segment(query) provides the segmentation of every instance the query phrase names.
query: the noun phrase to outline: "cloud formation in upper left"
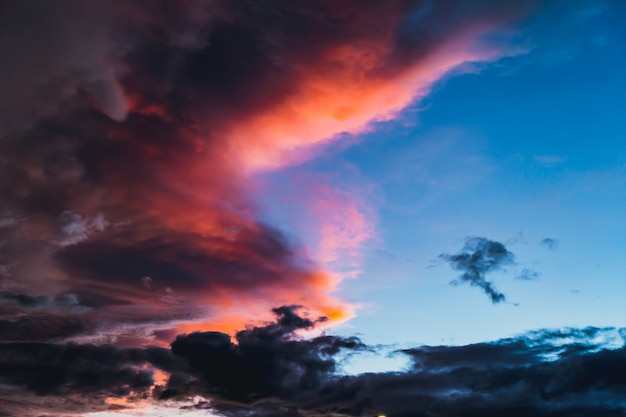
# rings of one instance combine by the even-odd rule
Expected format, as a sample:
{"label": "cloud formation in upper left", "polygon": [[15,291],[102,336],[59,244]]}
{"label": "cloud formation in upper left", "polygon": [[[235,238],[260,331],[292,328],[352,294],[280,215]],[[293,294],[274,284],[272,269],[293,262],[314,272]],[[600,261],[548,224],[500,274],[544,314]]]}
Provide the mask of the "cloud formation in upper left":
{"label": "cloud formation in upper left", "polygon": [[[232,331],[253,316],[266,317],[269,307],[297,303],[333,321],[351,317],[353,307],[332,295],[337,282],[322,263],[276,228],[264,223],[250,196],[251,176],[260,171],[278,169],[313,157],[327,143],[345,133],[357,134],[371,128],[373,122],[392,119],[404,107],[427,94],[432,84],[450,71],[469,61],[490,61],[512,53],[503,41],[512,28],[532,10],[534,1],[503,3],[491,0],[474,3],[452,0],[434,3],[426,1],[156,1],[123,2],[63,0],[59,2],[30,0],[0,4],[0,227],[0,289],[6,298],[14,294],[55,300],[70,293],[83,308],[49,307],[26,312],[17,303],[1,305],[0,325],[11,328],[14,341],[40,338],[31,331],[44,321],[54,338],[101,342],[120,340],[129,345],[142,344],[146,339],[168,341],[180,331],[207,328]],[[348,251],[352,257],[370,231],[347,239],[334,227],[325,227],[318,241],[326,243],[333,258]],[[351,198],[340,198],[337,212],[348,212],[368,225]]]}

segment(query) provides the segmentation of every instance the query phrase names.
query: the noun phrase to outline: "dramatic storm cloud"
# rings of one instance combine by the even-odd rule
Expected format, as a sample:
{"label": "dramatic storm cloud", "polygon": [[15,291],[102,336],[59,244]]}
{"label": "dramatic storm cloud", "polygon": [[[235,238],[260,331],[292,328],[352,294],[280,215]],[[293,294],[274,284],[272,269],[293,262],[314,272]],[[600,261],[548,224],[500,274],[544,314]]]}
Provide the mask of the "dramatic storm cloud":
{"label": "dramatic storm cloud", "polygon": [[[320,217],[316,252],[296,243],[265,221],[249,197],[253,174],[297,164],[321,152],[323,143],[368,130],[372,122],[388,120],[423,95],[446,73],[466,62],[493,60],[516,51],[505,46],[506,29],[531,10],[531,3],[484,1],[471,5],[456,1],[438,2],[225,1],[112,3],[107,1],[54,3],[34,0],[2,3],[0,54],[5,64],[0,68],[2,133],[0,140],[0,262],[3,291],[48,299],[71,292],[84,310],[37,312],[51,322],[76,322],[86,330],[74,340],[109,342],[122,334],[131,345],[156,337],[166,344],[178,331],[208,328],[230,331],[245,324],[250,316],[266,317],[269,307],[296,303],[334,321],[352,317],[354,308],[331,294],[342,278],[328,268],[343,255],[357,262],[363,242],[375,235],[372,222],[352,197],[321,183],[311,215]],[[340,224],[345,215],[352,219],[349,228]],[[23,340],[40,338],[25,331]]]}
{"label": "dramatic storm cloud", "polygon": [[[249,403],[273,397],[292,397],[317,388],[334,373],[336,364],[331,356],[343,349],[357,350],[366,348],[358,339],[321,336],[308,340],[302,340],[294,337],[294,330],[313,328],[315,322],[297,315],[292,307],[281,307],[273,310],[278,317],[276,323],[241,331],[236,334],[236,345],[227,334],[215,332],[193,333],[189,335],[178,336],[172,344],[173,355],[186,359],[191,372],[200,375],[207,389],[217,398],[245,403]],[[172,392],[167,395],[176,394],[176,388],[169,388]]]}
{"label": "dramatic storm cloud", "polygon": [[[31,401],[32,395],[46,395],[49,413],[72,406],[71,401],[87,403],[92,410],[105,409],[112,404],[131,409],[149,396],[169,406],[170,413],[184,413],[171,402],[177,401],[187,409],[190,396],[196,398],[191,408],[206,409],[224,416],[343,416],[372,415],[407,416],[420,415],[495,416],[504,414],[514,416],[620,416],[625,404],[620,394],[626,386],[623,370],[626,366],[625,330],[590,328],[532,332],[518,337],[464,346],[422,346],[398,352],[411,359],[412,366],[403,372],[337,376],[334,356],[342,351],[357,352],[368,348],[357,339],[324,336],[305,340],[293,332],[312,328],[318,321],[299,316],[295,307],[275,308],[276,321],[236,333],[236,344],[223,332],[204,332],[178,336],[170,350],[155,347],[122,349],[109,345],[58,345],[46,343],[12,343],[1,345],[0,368],[5,389],[12,390],[23,386],[23,392],[13,398],[13,405]],[[134,398],[131,402],[120,402],[115,399]],[[612,348],[605,348],[607,340],[612,340]]]}

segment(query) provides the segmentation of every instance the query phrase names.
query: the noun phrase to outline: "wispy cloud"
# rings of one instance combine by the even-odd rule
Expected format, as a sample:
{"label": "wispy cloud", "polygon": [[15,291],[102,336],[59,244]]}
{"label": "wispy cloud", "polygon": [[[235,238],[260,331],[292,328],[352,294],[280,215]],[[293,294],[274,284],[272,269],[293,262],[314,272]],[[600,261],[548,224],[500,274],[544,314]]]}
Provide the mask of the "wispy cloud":
{"label": "wispy cloud", "polygon": [[555,155],[533,155],[533,160],[537,163],[544,166],[550,167],[561,164],[567,161],[567,157],[563,156]]}
{"label": "wispy cloud", "polygon": [[544,246],[551,250],[553,250],[557,248],[559,241],[558,239],[552,238],[543,238],[539,243]]}
{"label": "wispy cloud", "polygon": [[515,278],[516,279],[528,281],[538,279],[540,275],[538,272],[525,268],[523,268],[520,272]]}

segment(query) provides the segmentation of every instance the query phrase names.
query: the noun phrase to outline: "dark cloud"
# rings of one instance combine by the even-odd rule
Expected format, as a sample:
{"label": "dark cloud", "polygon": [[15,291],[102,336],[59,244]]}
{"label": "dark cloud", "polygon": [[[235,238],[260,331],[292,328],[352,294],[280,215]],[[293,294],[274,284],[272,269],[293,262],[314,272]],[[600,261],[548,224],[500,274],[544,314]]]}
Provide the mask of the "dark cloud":
{"label": "dark cloud", "polygon": [[547,360],[543,354],[552,352],[554,348],[548,344],[533,345],[522,338],[491,343],[458,347],[429,347],[406,351],[416,363],[415,371],[399,374],[369,374],[337,380],[324,391],[321,411],[343,413],[347,415],[382,414],[393,416],[428,415],[491,416],[505,415],[514,416],[623,416],[624,406],[620,393],[626,380],[605,369],[611,363],[623,366],[626,356],[624,348],[594,352],[591,346],[564,348],[557,359]]}
{"label": "dark cloud", "polygon": [[[257,364],[251,367],[238,368],[230,361],[235,360],[242,367],[250,357],[237,349],[228,339],[209,334],[195,336],[193,357],[202,358],[203,363],[194,363],[204,372],[212,368],[215,375],[228,375],[228,381],[220,381],[222,387],[233,384],[246,388],[244,396],[225,396],[214,386],[219,379],[202,379],[214,393],[207,396],[212,410],[227,416],[317,416],[340,415],[350,416],[373,415],[401,416],[432,415],[468,417],[501,415],[561,417],[570,416],[621,416],[624,410],[622,395],[626,382],[621,371],[612,372],[611,366],[620,371],[626,364],[626,351],[624,346],[614,349],[603,348],[602,337],[621,332],[614,329],[586,328],[536,331],[520,337],[464,346],[424,346],[402,351],[413,361],[413,368],[403,372],[339,376],[326,372],[325,368],[316,368],[324,376],[315,378],[315,384],[306,384],[295,390],[293,385],[272,384],[276,376],[285,378],[293,371],[290,352],[299,352],[301,348],[318,355],[316,345],[306,340],[293,341],[276,349],[267,350],[268,344],[255,338],[249,354],[262,347],[263,356],[255,356],[261,363],[272,366],[265,368]],[[236,383],[248,375],[259,381],[256,370],[262,370],[265,375],[258,386]],[[220,352],[222,360],[211,365],[209,356],[200,352]],[[240,373],[216,372],[216,364],[227,364],[228,370],[240,369]],[[265,395],[251,395],[250,390],[257,393],[264,391]],[[286,352],[276,357],[269,353]],[[210,405],[201,403],[197,407],[204,408]],[[265,336],[267,329],[261,329],[261,334]],[[298,353],[297,358],[308,357]],[[300,372],[303,377],[308,373]]]}
{"label": "dark cloud", "polygon": [[514,264],[514,254],[507,249],[502,243],[481,237],[471,237],[466,239],[466,243],[461,251],[455,254],[442,253],[439,257],[449,263],[452,268],[463,272],[459,279],[462,282],[466,282],[473,286],[481,288],[489,297],[494,304],[502,302],[506,300],[505,295],[497,291],[493,284],[485,279],[486,274],[500,270],[505,266]]}
{"label": "dark cloud", "polygon": [[155,382],[155,370],[161,368],[165,371],[173,371],[176,365],[168,349],[152,347],[137,349],[123,349],[110,345],[70,344],[55,344],[47,342],[0,343],[0,346],[0,415],[14,415],[39,417],[45,415],[57,417],[71,415],[83,415],[88,412],[123,409],[123,405],[111,404],[110,399],[117,399],[119,403],[138,401],[150,398]]}
{"label": "dark cloud", "polygon": [[[153,396],[163,399],[184,398],[189,395],[201,394],[214,401],[225,404],[245,404],[273,399],[287,399],[300,392],[315,390],[330,378],[337,368],[333,356],[343,350],[355,351],[367,349],[358,339],[323,335],[308,340],[294,334],[300,330],[310,330],[325,319],[312,320],[296,314],[298,307],[286,306],[273,309],[277,321],[258,327],[252,327],[237,333],[234,344],[229,335],[219,332],[200,332],[178,336],[171,346],[171,350],[155,347],[123,349],[112,345],[64,344],[25,342],[0,344],[0,381],[10,387],[26,389],[26,393],[57,397],[78,396],[93,405],[111,396],[123,398],[131,397],[146,398]],[[166,372],[169,377],[166,385],[155,386],[154,370]]]}
{"label": "dark cloud", "polygon": [[26,311],[33,311],[51,308],[80,309],[79,301],[76,295],[69,293],[56,296],[46,295],[30,295],[11,292],[0,294],[0,306],[6,303],[13,303],[18,305]]}
{"label": "dark cloud", "polygon": [[102,395],[127,396],[133,393],[143,393],[150,389],[153,384],[152,372],[141,368],[152,356],[159,358],[163,353],[159,348],[141,349],[119,349],[113,346],[77,345],[57,345],[46,343],[0,343],[0,374],[5,383],[22,386],[39,395],[95,394]]}
{"label": "dark cloud", "polygon": [[336,363],[332,356],[345,349],[354,351],[366,348],[357,338],[343,338],[331,336],[321,336],[309,340],[296,337],[293,333],[298,330],[311,329],[315,323],[309,319],[296,315],[294,307],[282,307],[273,310],[277,317],[277,321],[266,326],[251,328],[237,333],[234,344],[228,335],[216,332],[193,333],[189,335],[179,336],[172,344],[172,351],[174,355],[186,360],[192,373],[201,376],[206,388],[214,395],[226,401],[232,400],[242,403],[250,403],[271,398],[291,398],[300,393],[316,389],[332,375],[336,368]]}
{"label": "dark cloud", "polygon": [[[146,239],[125,236],[122,242],[115,238],[98,239],[58,252],[57,260],[66,269],[90,281],[90,285],[100,282],[113,280],[121,285],[128,284],[130,290],[145,292],[145,280],[141,281],[146,276],[150,278],[150,287],[169,287],[181,290],[198,290],[216,287],[247,288],[259,279],[268,284],[281,280],[283,271],[277,268],[283,267],[290,268],[294,276],[298,276],[298,265],[289,265],[294,254],[280,232],[267,228],[258,231],[238,230],[238,240],[233,240],[220,236],[202,236],[192,232],[186,233],[170,233],[166,236],[152,236]],[[228,259],[227,253],[245,244],[249,255],[242,259]],[[209,250],[213,247],[221,247],[221,250]],[[306,273],[304,267],[302,273]]]}
{"label": "dark cloud", "polygon": [[35,314],[31,314],[27,315],[23,315],[16,317],[6,317],[0,320],[0,332],[3,342],[12,341],[62,341],[76,337],[83,337],[92,333],[95,326],[92,319],[83,317],[41,313]]}
{"label": "dark cloud", "polygon": [[[205,398],[193,406],[227,416],[354,416],[383,414],[388,416],[449,415],[464,417],[505,415],[552,417],[581,416],[622,417],[625,407],[623,393],[626,388],[626,329],[597,328],[542,330],[512,338],[463,346],[424,346],[402,350],[414,364],[404,372],[374,373],[343,376],[337,374],[336,353],[369,349],[357,339],[324,335],[307,339],[296,335],[297,331],[313,329],[319,321],[297,315],[297,306],[275,308],[276,321],[239,332],[233,341],[227,334],[216,332],[199,332],[178,336],[172,344],[171,350],[153,347],[123,349],[110,345],[31,343],[5,343],[0,345],[0,379],[7,390],[22,389],[24,393],[13,398],[13,402],[28,401],[30,395],[46,396],[50,405],[68,398],[90,405],[93,410],[106,408],[105,398],[110,397],[181,401],[180,413],[184,416],[185,400],[191,395]],[[155,385],[156,370],[169,376],[166,382]],[[610,350],[604,346],[609,339],[622,341]],[[10,410],[10,401],[0,402],[1,410]]]}
{"label": "dark cloud", "polygon": [[65,107],[72,106],[72,98],[88,92],[101,110],[115,119],[122,119],[127,111],[123,103],[121,88],[115,77],[115,69],[105,63],[117,49],[110,37],[112,15],[104,2],[97,0],[88,4],[74,1],[63,1],[53,4],[45,1],[28,0],[23,2],[3,2],[0,6],[0,53],[4,63],[0,69],[0,88],[3,92],[0,102],[0,131],[2,137],[14,134],[47,116],[55,115]]}
{"label": "dark cloud", "polygon": [[0,293],[0,332],[2,341],[62,341],[76,337],[80,338],[92,333],[96,325],[96,318],[91,314],[92,308],[82,303],[77,294],[69,293],[54,295],[35,295],[12,292]]}
{"label": "dark cloud", "polygon": [[546,247],[551,250],[553,250],[557,248],[559,241],[558,239],[550,238],[545,238],[540,241],[540,244]]}
{"label": "dark cloud", "polygon": [[35,296],[25,294],[9,293],[5,293],[0,298],[4,301],[14,302],[22,307],[27,310],[36,310],[47,307],[53,303],[54,297],[41,295]]}

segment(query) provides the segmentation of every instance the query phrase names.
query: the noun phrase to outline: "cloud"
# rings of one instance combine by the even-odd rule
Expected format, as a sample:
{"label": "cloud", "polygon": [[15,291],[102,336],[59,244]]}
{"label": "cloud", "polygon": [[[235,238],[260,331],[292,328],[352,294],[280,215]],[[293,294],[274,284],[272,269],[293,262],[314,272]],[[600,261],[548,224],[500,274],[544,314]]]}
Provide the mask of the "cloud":
{"label": "cloud", "polygon": [[61,342],[76,337],[82,337],[89,334],[95,326],[92,319],[71,315],[66,316],[57,314],[30,314],[14,317],[0,319],[0,330],[3,336],[2,339],[5,342],[30,342],[34,341],[45,342]]}
{"label": "cloud", "polygon": [[[0,377],[6,390],[19,390],[12,403],[33,401],[33,395],[45,395],[49,412],[60,411],[70,398],[76,412],[105,410],[115,403],[129,410],[119,415],[133,415],[135,406],[164,409],[186,416],[186,410],[203,410],[225,416],[295,416],[416,415],[420,414],[470,416],[523,415],[561,417],[572,415],[610,417],[619,416],[624,407],[622,391],[626,385],[623,372],[615,372],[626,365],[626,329],[600,328],[545,329],[506,339],[463,346],[420,346],[400,351],[411,360],[412,366],[402,372],[337,375],[336,355],[342,351],[355,352],[374,349],[353,338],[323,335],[307,339],[297,335],[299,331],[313,328],[324,321],[299,315],[296,306],[283,306],[273,310],[275,320],[237,333],[234,339],[222,332],[197,332],[177,337],[170,350],[156,347],[120,348],[110,345],[31,343],[5,343],[0,346]],[[11,403],[0,403],[0,410],[9,410]],[[166,377],[157,382],[157,373],[164,373]]]}
{"label": "cloud", "polygon": [[6,211],[4,212],[0,212],[0,228],[9,228],[18,225],[19,221],[19,219],[15,218],[11,212]]}
{"label": "cloud", "polygon": [[4,93],[0,99],[1,136],[14,134],[47,116],[55,115],[65,107],[72,105],[72,100],[85,93],[97,108],[116,121],[124,119],[128,111],[122,90],[116,75],[116,68],[111,65],[113,56],[121,51],[112,38],[112,15],[106,2],[97,0],[88,4],[64,0],[56,4],[35,0],[28,0],[24,2],[2,4],[3,11],[0,26],[0,54],[7,65],[3,65],[0,71],[0,88]]}
{"label": "cloud", "polygon": [[[30,395],[49,396],[51,404],[63,397],[85,402],[85,409],[106,408],[109,397],[119,398],[121,402],[136,398],[178,399],[183,402],[190,395],[202,395],[217,402],[245,404],[274,398],[285,398],[303,390],[310,391],[320,386],[336,369],[334,355],[343,350],[357,351],[367,349],[358,339],[322,335],[309,340],[296,335],[297,331],[311,329],[327,318],[311,319],[297,315],[297,306],[284,306],[273,309],[276,321],[238,332],[234,344],[229,335],[221,332],[198,332],[178,336],[171,346],[171,350],[157,347],[121,348],[111,345],[73,344],[58,344],[46,342],[5,342],[0,345],[0,380],[9,387],[24,389],[14,399],[26,398]],[[162,385],[157,384],[156,372],[166,373],[167,377]]]}
{"label": "cloud", "polygon": [[[5,337],[0,345],[0,380],[3,388],[0,392],[0,415],[49,416],[84,415],[90,412],[101,410],[117,411],[133,407],[149,399],[156,385],[161,383],[165,372],[174,372],[178,366],[168,349],[156,347],[124,348],[111,345],[99,345],[44,341],[14,342]],[[41,334],[41,329],[33,329],[36,335]],[[44,321],[38,320],[36,324],[42,325]]]}
{"label": "cloud", "polygon": [[515,278],[515,279],[528,281],[532,280],[536,280],[541,275],[537,272],[526,268],[523,268],[520,272]]}
{"label": "cloud", "polygon": [[171,356],[167,350],[159,348],[122,349],[109,345],[98,346],[88,345],[37,343],[23,343],[0,343],[0,368],[3,382],[10,385],[19,386],[39,396],[77,396],[85,401],[87,406],[91,403],[103,402],[108,396],[126,397],[148,393],[154,383],[153,370],[142,366],[150,362],[156,363],[165,368],[171,367]]}
{"label": "cloud", "polygon": [[41,310],[51,307],[74,308],[80,304],[76,295],[71,293],[63,294],[57,296],[45,295],[32,295],[8,292],[7,293],[0,294],[0,304],[3,302],[12,302],[18,305],[26,311]]}
{"label": "cloud", "polygon": [[109,224],[109,222],[105,220],[101,214],[98,214],[93,220],[89,220],[78,214],[68,211],[64,211],[59,217],[57,221],[57,238],[56,243],[61,246],[68,246],[76,244],[87,239],[90,234],[95,231],[104,231]]}
{"label": "cloud", "polygon": [[[332,356],[341,350],[346,349],[353,350],[366,348],[358,339],[327,336],[321,336],[308,340],[298,338],[293,333],[298,330],[313,328],[315,321],[296,315],[294,307],[281,307],[273,310],[277,317],[276,323],[237,332],[234,343],[227,334],[215,332],[194,333],[177,337],[172,344],[172,351],[175,356],[185,359],[192,373],[201,376],[203,383],[215,398],[221,398],[225,401],[236,401],[243,404],[250,403],[275,397],[291,397],[300,393],[318,388],[335,370],[336,364]],[[164,395],[172,395],[177,389],[169,386]]]}
{"label": "cloud", "polygon": [[539,243],[544,246],[551,250],[553,250],[557,248],[559,241],[558,239],[550,238],[543,238]]}
{"label": "cloud", "polygon": [[[414,360],[414,370],[399,374],[368,374],[337,379],[310,402],[318,407],[317,416],[329,411],[346,415],[431,415],[484,416],[511,415],[556,416],[579,415],[619,416],[625,406],[619,395],[625,381],[607,369],[610,363],[621,364],[626,360],[626,351],[623,346],[617,349],[600,349],[586,338],[570,344],[554,346],[548,332],[537,339],[522,337],[459,347],[423,347],[404,351]],[[556,359],[548,360],[545,356],[556,353]],[[560,336],[569,337],[568,331],[564,331]],[[573,330],[571,336],[575,337],[577,331]]]}
{"label": "cloud", "polygon": [[[603,18],[612,14],[623,12],[623,5],[619,2],[608,0],[601,0],[592,3],[576,0],[567,2],[563,1],[546,2],[541,13],[529,28],[533,35],[531,41],[534,45],[533,51],[527,56],[526,61],[533,61],[549,65],[561,64],[577,58],[585,48],[601,48],[607,41],[615,36],[610,24],[608,26]],[[570,31],[576,27],[576,32],[571,36],[564,38],[558,35]]]}
{"label": "cloud", "polygon": [[[66,0],[59,4],[32,0],[2,6],[0,53],[7,64],[0,72],[2,118],[8,121],[0,137],[0,224],[0,263],[5,291],[29,295],[75,293],[106,328],[89,333],[132,338],[139,344],[166,334],[206,329],[233,331],[246,323],[250,315],[267,320],[270,306],[300,304],[333,323],[354,316],[354,307],[332,294],[341,280],[323,262],[346,264],[356,271],[362,243],[373,235],[372,220],[359,200],[326,187],[312,204],[327,219],[318,230],[322,262],[311,258],[314,252],[265,222],[251,196],[254,175],[304,162],[322,151],[327,143],[372,129],[375,122],[393,119],[403,108],[426,95],[434,83],[465,62],[492,61],[517,52],[506,44],[508,30],[532,11],[533,2],[516,2],[503,8],[497,1],[483,1],[471,6],[457,0],[422,8],[422,2],[283,2],[279,1],[115,3],[103,0],[88,3]],[[341,216],[352,220],[347,227],[341,227]],[[147,288],[143,276],[153,279]]]}
{"label": "cloud", "polygon": [[[29,0],[0,4],[0,171],[0,380],[0,414],[46,416],[130,407],[148,401],[179,401],[184,408],[189,395],[207,400],[194,406],[216,410],[225,415],[360,415],[367,413],[394,415],[570,415],[617,416],[623,412],[624,347],[608,351],[591,340],[598,331],[543,333],[489,343],[459,347],[419,347],[403,351],[416,365],[408,372],[337,376],[335,354],[370,349],[357,339],[324,335],[306,339],[299,334],[350,317],[353,307],[333,295],[337,282],[326,266],[311,259],[311,252],[268,223],[250,197],[251,178],[260,172],[281,169],[313,158],[330,142],[373,129],[376,122],[393,119],[404,107],[426,96],[436,82],[469,62],[488,62],[520,51],[503,40],[536,4],[531,1],[303,1],[93,2]],[[371,219],[356,198],[322,186],[314,204],[324,221],[320,236],[322,259],[332,263],[354,257],[372,233]],[[480,288],[496,303],[505,299],[484,276],[512,262],[513,256],[501,243],[474,237],[459,254],[441,256],[462,274],[460,279]],[[255,323],[235,333],[253,317]]]}
{"label": "cloud", "polygon": [[211,404],[219,413],[229,416],[251,415],[308,416],[340,415],[440,415],[475,416],[518,415],[549,416],[584,415],[619,416],[624,405],[619,393],[625,381],[604,367],[626,362],[623,337],[618,349],[603,349],[595,338],[616,330],[588,328],[584,329],[566,329],[556,332],[546,330],[514,338],[463,346],[425,346],[402,351],[413,360],[414,366],[405,372],[368,374],[330,378],[316,390],[301,392],[299,396],[258,403],[252,408],[240,404],[215,402]]}
{"label": "cloud", "polygon": [[494,304],[502,302],[506,300],[506,296],[496,290],[492,282],[486,281],[485,276],[489,273],[500,270],[505,266],[514,264],[514,254],[507,249],[502,243],[484,238],[480,237],[471,237],[466,239],[466,242],[461,252],[454,254],[443,253],[438,257],[449,263],[452,268],[463,272],[459,279],[463,282],[467,282],[471,285],[481,288]]}
{"label": "cloud", "polygon": [[309,208],[309,216],[302,221],[305,225],[304,229],[313,236],[315,241],[312,245],[312,256],[330,269],[338,279],[345,277],[353,277],[358,274],[367,242],[376,237],[375,226],[375,215],[355,185],[348,189],[309,180],[304,186],[306,187],[306,197],[301,197],[303,204]]}

